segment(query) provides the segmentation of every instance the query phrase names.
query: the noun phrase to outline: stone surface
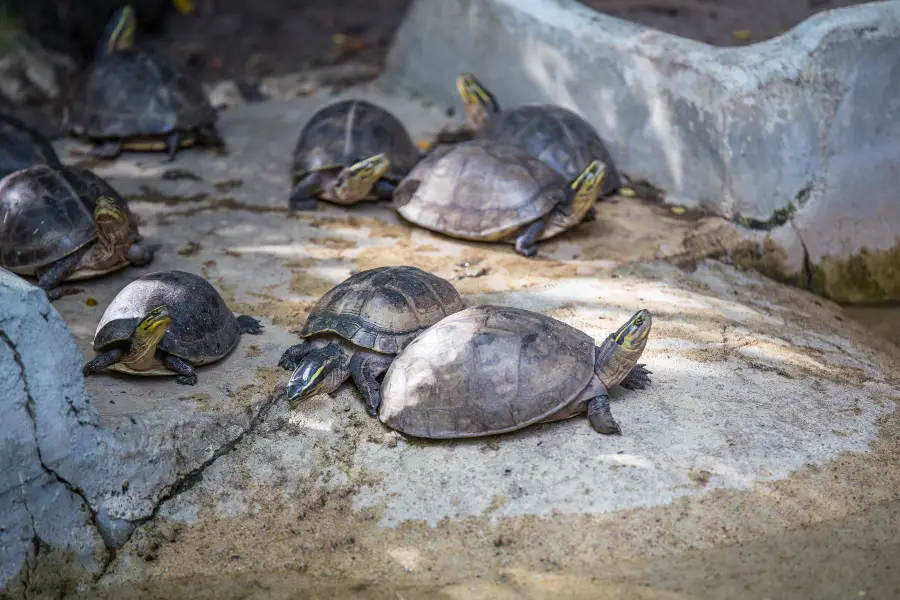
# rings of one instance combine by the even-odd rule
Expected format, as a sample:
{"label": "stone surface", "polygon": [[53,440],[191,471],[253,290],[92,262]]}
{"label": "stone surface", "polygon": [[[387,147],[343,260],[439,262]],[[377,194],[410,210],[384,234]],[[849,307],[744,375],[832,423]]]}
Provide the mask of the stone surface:
{"label": "stone surface", "polygon": [[439,102],[460,106],[453,81],[459,71],[473,71],[493,90],[503,106],[552,101],[577,111],[598,128],[618,166],[632,177],[647,180],[664,189],[670,202],[701,206],[723,216],[769,230],[794,220],[793,231],[772,238],[799,236],[805,245],[809,260],[797,259],[794,245],[766,253],[761,270],[771,273],[783,250],[790,256],[777,274],[784,281],[810,281],[815,291],[840,302],[900,301],[900,272],[896,269],[900,221],[894,191],[900,182],[900,104],[894,91],[900,84],[900,1],[877,2],[818,14],[779,37],[743,48],[717,48],[609,17],[567,0],[501,0],[449,2],[417,0],[397,35],[382,82],[386,86],[405,86]]}
{"label": "stone surface", "polygon": [[[290,597],[302,589],[384,598],[415,597],[440,592],[449,597],[520,597],[525,591],[579,597],[677,597],[687,588],[695,598],[713,585],[727,598],[784,596],[753,574],[778,570],[781,584],[801,590],[795,597],[848,597],[862,589],[887,593],[899,583],[882,567],[895,557],[899,502],[897,394],[899,351],[852,322],[832,303],[705,258],[757,243],[722,218],[674,214],[666,206],[618,196],[598,206],[598,218],[541,245],[538,259],[521,258],[508,245],[467,243],[410,227],[387,205],[373,203],[345,209],[323,204],[310,213],[287,214],[290,152],[305,118],[335,97],[322,90],[299,98],[233,106],[222,113],[221,129],[231,151],[228,157],[188,149],[169,165],[162,155],[127,154],[111,164],[88,161],[73,141],[56,144],[62,160],[92,166],[130,199],[148,242],[161,244],[154,264],[83,283],[84,292],[53,303],[70,327],[83,361],[93,356],[90,341],[106,303],[133,277],[152,270],[175,267],[204,275],[220,290],[232,309],[262,319],[264,335],[245,338],[227,360],[198,370],[199,383],[190,389],[169,379],[101,375],[83,381],[104,432],[116,432],[106,465],[80,485],[104,525],[111,519],[137,519],[140,523],[92,589],[80,597]],[[385,264],[413,264],[451,280],[468,303],[508,303],[553,315],[600,339],[641,305],[654,311],[655,324],[645,357],[655,382],[643,392],[615,391],[613,411],[625,435],[610,438],[594,433],[584,418],[535,427],[513,435],[462,442],[430,443],[406,439],[366,416],[352,386],[289,410],[281,393],[288,374],[275,366],[317,297],[353,272]],[[449,122],[441,109],[368,86],[346,93],[390,106],[408,125],[415,139],[428,138]],[[863,550],[820,555],[826,533]],[[168,179],[163,174],[177,167],[200,179]],[[691,579],[689,573],[723,573],[721,580]],[[826,588],[819,568],[836,566]],[[790,550],[795,561],[776,560]]]}

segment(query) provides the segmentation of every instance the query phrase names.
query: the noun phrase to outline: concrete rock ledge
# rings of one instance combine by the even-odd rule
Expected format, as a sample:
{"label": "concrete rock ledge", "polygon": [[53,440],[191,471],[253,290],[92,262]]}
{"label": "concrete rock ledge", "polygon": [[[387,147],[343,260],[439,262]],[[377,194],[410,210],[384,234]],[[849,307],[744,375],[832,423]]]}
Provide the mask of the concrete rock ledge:
{"label": "concrete rock ledge", "polygon": [[[754,228],[768,230],[795,225],[772,239],[791,242],[776,249],[782,281],[814,281],[811,288],[841,302],[900,300],[900,274],[886,267],[900,249],[900,218],[893,195],[900,182],[900,100],[900,1],[878,2],[817,14],[780,37],[742,48],[718,48],[603,15],[572,0],[416,0],[397,34],[381,84],[409,88],[444,103],[459,105],[453,82],[458,71],[474,71],[494,92],[503,106],[545,102],[563,104],[586,117],[607,141],[616,164],[633,178],[645,179],[664,189],[670,202],[703,207]],[[847,274],[863,263],[863,277]],[[764,262],[774,262],[768,250]]]}

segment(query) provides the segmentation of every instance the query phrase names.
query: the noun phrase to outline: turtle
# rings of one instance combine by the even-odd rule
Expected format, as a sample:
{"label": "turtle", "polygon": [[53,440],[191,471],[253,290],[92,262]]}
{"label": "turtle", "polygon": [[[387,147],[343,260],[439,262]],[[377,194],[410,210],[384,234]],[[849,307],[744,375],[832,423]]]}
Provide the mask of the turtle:
{"label": "turtle", "polygon": [[474,437],[512,432],[534,424],[563,420],[586,412],[591,428],[602,434],[622,433],[611,412],[608,391],[617,384],[629,390],[643,389],[650,384],[651,371],[638,361],[647,342],[652,320],[649,310],[640,309],[598,347],[590,335],[551,317],[514,306],[480,305],[450,315],[423,332],[396,357],[383,380],[379,421],[408,436],[438,439]]}
{"label": "turtle", "polygon": [[53,147],[44,135],[17,118],[7,114],[0,113],[0,179],[15,171],[39,164],[59,165],[60,161]]}
{"label": "turtle", "polygon": [[[621,187],[622,182],[613,160],[596,129],[581,116],[563,106],[552,104],[527,104],[513,108],[502,110],[494,95],[471,73],[461,73],[456,80],[457,90],[463,102],[468,120],[479,138],[509,143],[523,149],[533,156],[543,161],[567,179],[573,179],[580,173],[583,166],[592,160],[601,160],[606,166],[607,170],[600,196],[604,197],[612,194]],[[593,220],[595,215],[593,207],[587,214],[587,220]]]}
{"label": "turtle", "polygon": [[578,224],[596,201],[605,175],[605,166],[598,160],[591,161],[576,178],[567,180],[549,166],[520,148],[504,143],[477,139],[438,148],[418,163],[396,189],[393,196],[393,205],[404,219],[422,227],[462,239],[477,241],[502,241],[514,243],[516,252],[527,257],[533,257],[537,252],[536,242],[552,237]]}
{"label": "turtle", "polygon": [[95,57],[73,88],[66,111],[65,119],[73,136],[95,143],[88,154],[97,159],[114,159],[124,151],[166,151],[171,162],[180,148],[201,145],[224,150],[225,144],[216,127],[217,115],[199,81],[187,75],[175,61],[165,55],[134,47],[135,13],[130,4],[115,11],[109,22]]}
{"label": "turtle", "polygon": [[108,305],[97,327],[93,341],[93,349],[101,354],[85,364],[82,370],[85,377],[107,370],[139,376],[176,376],[176,383],[195,386],[198,378],[194,368],[221,360],[231,352],[243,334],[261,335],[264,326],[256,319],[247,315],[235,316],[214,286],[201,276],[180,270],[166,270],[147,274],[135,279],[121,290]]}
{"label": "turtle", "polygon": [[89,170],[70,166],[40,164],[13,172],[0,181],[0,266],[19,274],[38,277],[38,284],[52,300],[80,290],[63,290],[57,286],[64,281],[82,280],[101,276],[130,265],[145,266],[153,260],[154,250],[142,242],[136,218],[123,198],[104,180]]}
{"label": "turtle", "polygon": [[293,152],[292,163],[293,188],[289,201],[290,210],[312,210],[320,199],[343,205],[351,205],[366,200],[390,199],[393,189],[419,160],[421,155],[402,122],[389,111],[371,102],[359,99],[346,99],[325,106],[312,115],[302,129]]}
{"label": "turtle", "polygon": [[300,334],[304,339],[284,352],[278,366],[293,371],[287,386],[287,397],[294,404],[319,393],[332,394],[350,377],[363,397],[368,414],[374,417],[380,404],[379,376],[387,370],[394,356],[422,331],[447,316],[463,309],[463,301],[454,286],[442,278],[412,266],[384,266],[355,273],[323,295],[311,310]]}

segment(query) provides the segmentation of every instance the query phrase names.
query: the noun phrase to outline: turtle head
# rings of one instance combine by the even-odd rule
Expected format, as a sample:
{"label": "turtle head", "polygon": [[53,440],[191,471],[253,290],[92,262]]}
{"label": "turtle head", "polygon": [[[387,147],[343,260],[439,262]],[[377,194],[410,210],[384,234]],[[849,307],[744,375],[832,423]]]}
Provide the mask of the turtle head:
{"label": "turtle head", "polygon": [[606,166],[600,161],[595,160],[590,163],[581,174],[569,183],[569,190],[572,200],[572,217],[579,223],[586,213],[592,208],[599,198],[606,172]]}
{"label": "turtle head", "polygon": [[358,162],[341,170],[336,177],[333,194],[337,201],[343,203],[353,203],[363,199],[371,193],[374,186],[388,170],[390,163],[385,154],[379,154]]}
{"label": "turtle head", "polygon": [[137,23],[136,16],[134,9],[130,4],[126,4],[115,11],[109,21],[103,36],[102,53],[110,54],[119,50],[127,49],[133,47],[136,27]]}
{"label": "turtle head", "polygon": [[646,308],[638,311],[623,325],[608,337],[604,343],[596,349],[595,366],[595,372],[607,388],[617,385],[630,373],[637,363],[646,345],[652,324],[651,314]]}
{"label": "turtle head", "polygon": [[125,236],[130,230],[129,218],[123,206],[113,198],[107,196],[103,196],[97,199],[93,213],[94,221],[96,225],[99,237],[108,241]]}
{"label": "turtle head", "polygon": [[167,306],[163,305],[154,308],[140,321],[135,330],[134,341],[138,346],[143,347],[150,345],[155,346],[161,339],[166,332],[172,320]]}
{"label": "turtle head", "polygon": [[492,94],[470,73],[461,73],[456,80],[457,90],[464,104],[468,119],[473,127],[477,129],[481,128],[488,118],[499,111],[499,106]]}
{"label": "turtle head", "polygon": [[338,344],[330,343],[305,355],[293,372],[287,384],[286,391],[289,402],[294,406],[304,400],[321,393],[330,393],[337,389],[345,378],[340,376],[340,369],[344,361],[344,354]]}

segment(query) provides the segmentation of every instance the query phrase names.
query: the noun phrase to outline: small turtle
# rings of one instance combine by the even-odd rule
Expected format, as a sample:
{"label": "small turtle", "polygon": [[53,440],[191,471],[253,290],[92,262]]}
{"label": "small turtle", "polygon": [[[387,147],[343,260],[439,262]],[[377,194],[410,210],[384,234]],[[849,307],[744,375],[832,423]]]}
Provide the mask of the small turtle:
{"label": "small turtle", "polygon": [[529,258],[537,253],[536,242],[552,237],[578,224],[596,201],[605,175],[605,167],[598,161],[593,161],[573,180],[569,181],[540,160],[512,145],[477,139],[456,145],[437,148],[417,165],[395,190],[392,204],[405,219],[422,227],[458,238],[476,241],[503,241],[515,244],[515,251]]}
{"label": "small turtle", "polygon": [[645,347],[651,326],[651,314],[641,309],[599,346],[585,333],[551,317],[519,308],[485,305],[457,312],[423,332],[396,357],[383,380],[379,419],[390,427],[410,436],[428,438],[464,438],[512,432],[536,423],[563,420],[586,412],[589,422],[598,433],[620,433],[619,426],[611,414],[608,392],[616,383],[627,389],[642,389],[650,383],[649,370],[637,363]]}
{"label": "small turtle", "polygon": [[38,277],[38,286],[45,290],[51,300],[79,290],[62,290],[57,286],[64,281],[94,278],[132,265],[143,266],[150,263],[154,254],[152,249],[140,243],[137,221],[124,199],[106,182],[89,170],[69,166],[40,164],[11,173],[0,181],[0,265],[18,274]]}
{"label": "small turtle", "polygon": [[380,404],[379,376],[385,372],[393,359],[417,334],[446,316],[463,309],[463,301],[454,287],[444,279],[412,266],[388,266],[357,272],[322,296],[312,309],[300,334],[305,340],[285,351],[278,365],[293,372],[287,385],[287,397],[295,403],[319,393],[333,393],[350,377],[364,398],[368,414],[375,416]]}
{"label": "small turtle", "polygon": [[0,114],[0,179],[13,172],[38,164],[60,165],[60,161],[52,146],[44,135],[20,120],[10,115]]}
{"label": "small turtle", "polygon": [[[470,73],[462,73],[457,78],[456,85],[463,102],[469,122],[475,129],[479,138],[512,144],[524,150],[547,164],[567,179],[573,179],[580,173],[583,166],[592,160],[600,160],[605,164],[607,170],[600,197],[611,195],[621,187],[621,179],[610,154],[595,128],[579,115],[559,105],[547,104],[529,104],[509,109],[501,110],[495,96]],[[596,211],[592,208],[586,215],[586,220],[594,220]]]}
{"label": "small turtle", "polygon": [[129,4],[116,11],[110,21],[95,58],[75,86],[67,111],[66,119],[74,136],[97,143],[88,153],[95,158],[112,159],[120,155],[122,151],[166,151],[171,162],[180,148],[197,144],[224,149],[224,143],[216,128],[217,112],[211,105],[199,81],[186,75],[176,63],[166,56],[133,47],[136,22],[135,12]]}
{"label": "small turtle", "polygon": [[333,103],[317,111],[303,127],[293,154],[292,171],[294,187],[289,200],[290,210],[309,210],[315,208],[318,198],[343,205],[350,205],[365,200],[390,199],[395,186],[419,160],[420,153],[404,126],[392,113],[368,101],[351,99]]}
{"label": "small turtle", "polygon": [[132,281],[117,294],[104,312],[95,332],[92,348],[101,355],[83,365],[83,375],[89,376],[107,369],[138,376],[176,376],[179,384],[195,385],[197,381],[196,367],[216,362],[228,355],[237,344],[241,334],[261,334],[263,326],[258,320],[246,315],[236,316],[229,310],[219,292],[203,277],[178,270],[169,270],[147,274]]}

